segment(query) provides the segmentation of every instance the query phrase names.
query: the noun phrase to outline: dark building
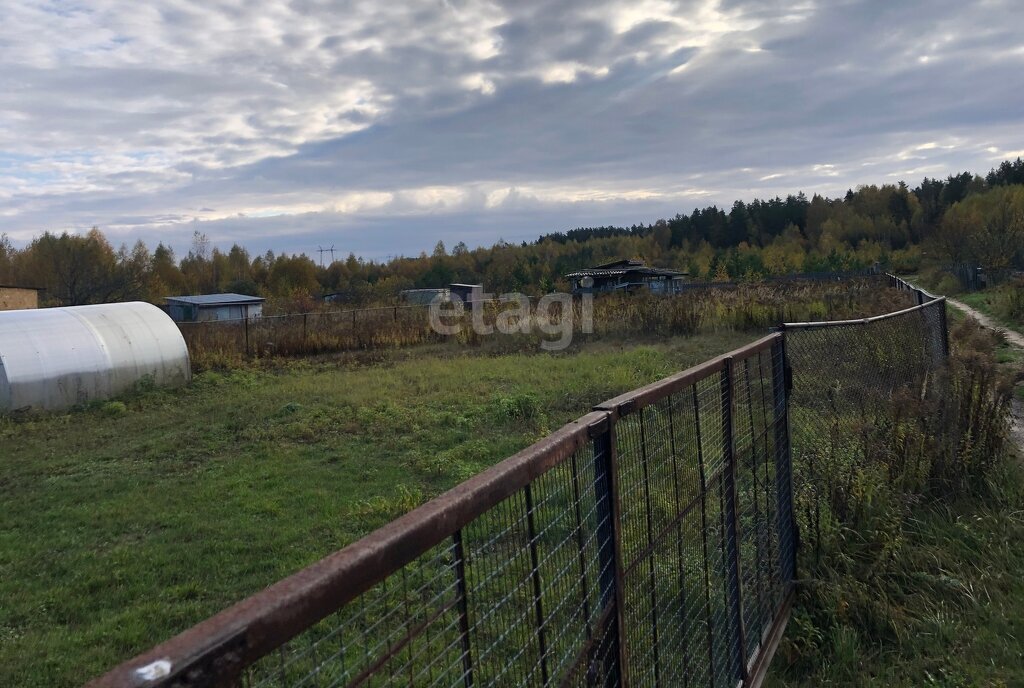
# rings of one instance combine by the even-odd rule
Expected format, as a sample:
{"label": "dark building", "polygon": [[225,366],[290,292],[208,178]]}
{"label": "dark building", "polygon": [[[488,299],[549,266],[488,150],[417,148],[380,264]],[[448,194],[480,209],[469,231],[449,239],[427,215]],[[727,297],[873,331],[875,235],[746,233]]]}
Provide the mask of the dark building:
{"label": "dark building", "polygon": [[450,298],[459,298],[465,303],[469,303],[483,300],[483,286],[479,284],[469,284],[451,283],[449,289]]}
{"label": "dark building", "polygon": [[565,276],[571,283],[573,293],[595,293],[627,290],[628,291],[649,290],[656,293],[673,293],[678,285],[686,277],[687,273],[669,269],[648,267],[643,261],[633,260],[619,260],[570,273]]}
{"label": "dark building", "polygon": [[261,317],[264,298],[230,293],[193,296],[166,297],[168,314],[177,322],[199,322],[253,319]]}

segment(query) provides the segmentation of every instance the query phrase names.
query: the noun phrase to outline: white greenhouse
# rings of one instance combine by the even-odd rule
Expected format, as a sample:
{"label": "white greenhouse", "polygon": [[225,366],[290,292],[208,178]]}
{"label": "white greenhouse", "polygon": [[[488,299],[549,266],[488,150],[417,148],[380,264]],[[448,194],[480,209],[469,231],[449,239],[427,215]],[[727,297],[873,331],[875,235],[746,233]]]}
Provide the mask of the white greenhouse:
{"label": "white greenhouse", "polygon": [[131,388],[146,377],[159,386],[177,386],[189,383],[191,374],[188,350],[179,329],[167,314],[151,304],[132,302],[84,306],[0,312],[0,412],[25,409],[63,409],[91,400],[104,399]]}

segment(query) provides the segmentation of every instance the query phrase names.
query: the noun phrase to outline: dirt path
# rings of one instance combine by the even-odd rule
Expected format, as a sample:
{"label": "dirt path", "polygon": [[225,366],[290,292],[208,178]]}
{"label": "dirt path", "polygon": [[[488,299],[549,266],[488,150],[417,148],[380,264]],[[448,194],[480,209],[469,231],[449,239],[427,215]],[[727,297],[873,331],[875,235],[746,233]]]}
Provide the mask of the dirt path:
{"label": "dirt path", "polygon": [[[1000,326],[988,316],[960,301],[946,297],[947,303],[977,320],[982,326],[1002,333],[1008,344],[1016,348],[1024,350],[1024,335]],[[1024,455],[1024,402],[1014,396],[1011,402],[1012,406],[1010,427],[1011,435],[1021,454]]]}
{"label": "dirt path", "polygon": [[975,319],[982,325],[987,328],[1002,332],[1005,336],[1007,342],[1018,348],[1024,349],[1024,335],[1000,326],[989,317],[964,303],[946,296],[947,303],[971,316]]}

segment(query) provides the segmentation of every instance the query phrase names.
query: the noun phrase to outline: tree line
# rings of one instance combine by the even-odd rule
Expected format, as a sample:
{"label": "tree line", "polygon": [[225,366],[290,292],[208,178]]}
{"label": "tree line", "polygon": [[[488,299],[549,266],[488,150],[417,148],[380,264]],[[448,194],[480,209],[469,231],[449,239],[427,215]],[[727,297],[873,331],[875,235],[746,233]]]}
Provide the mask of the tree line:
{"label": "tree line", "polygon": [[771,275],[860,269],[879,263],[896,270],[916,270],[924,259],[952,264],[969,264],[996,270],[1024,267],[1024,159],[1001,163],[984,177],[967,171],[941,179],[925,179],[913,190],[904,183],[862,186],[837,198],[799,194],[747,202],[736,200],[728,210],[713,205],[648,224],[578,228],[541,235],[536,241],[473,248],[460,241],[450,251],[440,240],[431,254],[380,261],[364,260],[352,254],[321,268],[306,254],[253,254],[236,243],[225,251],[213,245],[205,235],[195,232],[189,251],[180,259],[163,242],[151,251],[142,241],[114,248],[98,227],[83,235],[45,232],[20,250],[4,235],[0,235],[0,282],[43,287],[46,305],[74,305],[126,300],[146,300],[159,303],[169,295],[230,292],[265,296],[282,308],[308,307],[316,297],[333,293],[339,301],[357,305],[392,301],[403,289],[441,287],[453,282],[482,283],[488,291],[539,294],[566,288],[565,273],[619,258],[640,258],[652,265],[681,269],[697,280],[752,280]]}

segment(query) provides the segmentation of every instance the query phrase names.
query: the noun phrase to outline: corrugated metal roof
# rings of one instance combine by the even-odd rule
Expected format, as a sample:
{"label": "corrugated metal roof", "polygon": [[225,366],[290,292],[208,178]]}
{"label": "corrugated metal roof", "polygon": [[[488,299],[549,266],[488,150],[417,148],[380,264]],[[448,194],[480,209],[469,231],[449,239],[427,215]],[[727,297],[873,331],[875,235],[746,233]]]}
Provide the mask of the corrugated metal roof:
{"label": "corrugated metal roof", "polygon": [[596,277],[613,277],[631,274],[672,277],[685,275],[685,273],[675,270],[649,267],[634,267],[611,269],[605,269],[597,268],[581,270],[566,274],[565,278]]}
{"label": "corrugated metal roof", "polygon": [[222,294],[213,294],[189,296],[185,296],[165,297],[166,300],[175,302],[201,306],[210,306],[240,304],[251,304],[264,302],[265,298],[231,293],[226,293]]}

